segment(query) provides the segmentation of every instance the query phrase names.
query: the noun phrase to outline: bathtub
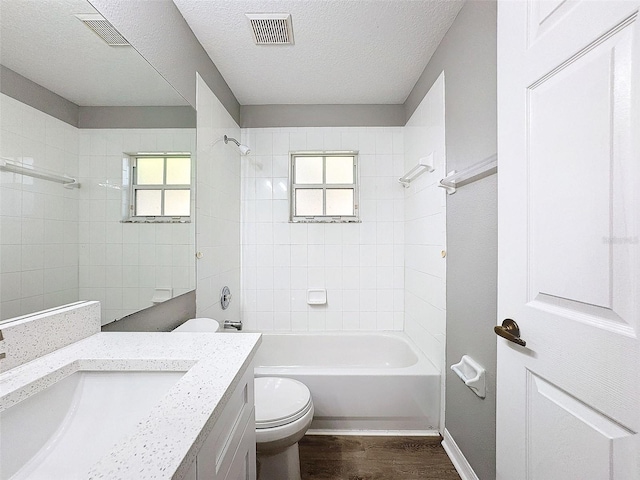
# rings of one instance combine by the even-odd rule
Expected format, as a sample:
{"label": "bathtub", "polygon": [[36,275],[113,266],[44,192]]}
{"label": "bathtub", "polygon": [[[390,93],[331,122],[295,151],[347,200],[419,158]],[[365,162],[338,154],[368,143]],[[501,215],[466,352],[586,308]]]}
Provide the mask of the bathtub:
{"label": "bathtub", "polygon": [[440,409],[440,373],[418,350],[404,334],[399,333],[332,333],[302,334],[295,333],[263,334],[262,343],[256,355],[255,376],[273,376],[293,378],[302,382],[310,389],[316,413],[309,433],[344,433],[355,432],[409,434],[436,434],[438,428]]}

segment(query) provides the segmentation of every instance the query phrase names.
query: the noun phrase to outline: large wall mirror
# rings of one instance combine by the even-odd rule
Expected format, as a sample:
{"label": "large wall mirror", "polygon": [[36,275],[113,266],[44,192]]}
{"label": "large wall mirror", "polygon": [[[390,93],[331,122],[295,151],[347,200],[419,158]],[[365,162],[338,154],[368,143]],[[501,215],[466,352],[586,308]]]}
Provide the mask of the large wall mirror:
{"label": "large wall mirror", "polygon": [[[194,110],[131,46],[123,45],[116,32],[97,32],[110,26],[100,19],[97,11],[85,0],[0,0],[0,61],[2,72],[0,103],[0,321],[79,300],[99,300],[102,304],[103,325],[195,289],[195,211],[194,204],[196,135]],[[81,187],[69,183],[73,178]]]}

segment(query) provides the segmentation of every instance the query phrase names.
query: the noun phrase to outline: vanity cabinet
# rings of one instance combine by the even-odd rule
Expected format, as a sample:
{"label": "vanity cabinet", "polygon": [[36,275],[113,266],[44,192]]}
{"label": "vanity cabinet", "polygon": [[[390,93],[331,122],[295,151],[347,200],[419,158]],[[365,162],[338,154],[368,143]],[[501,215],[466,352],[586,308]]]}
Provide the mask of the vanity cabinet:
{"label": "vanity cabinet", "polygon": [[249,365],[241,380],[234,390],[228,402],[200,450],[194,462],[184,480],[256,480],[256,451],[253,365]]}

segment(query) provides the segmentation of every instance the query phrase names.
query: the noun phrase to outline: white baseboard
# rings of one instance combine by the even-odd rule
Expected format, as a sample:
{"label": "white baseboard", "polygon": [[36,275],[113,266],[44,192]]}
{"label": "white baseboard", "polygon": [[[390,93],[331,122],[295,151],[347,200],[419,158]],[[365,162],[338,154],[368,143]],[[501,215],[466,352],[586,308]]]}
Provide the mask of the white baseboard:
{"label": "white baseboard", "polygon": [[446,428],[445,427],[442,445],[446,453],[447,453],[455,468],[462,480],[479,480],[478,476],[475,473],[462,452]]}

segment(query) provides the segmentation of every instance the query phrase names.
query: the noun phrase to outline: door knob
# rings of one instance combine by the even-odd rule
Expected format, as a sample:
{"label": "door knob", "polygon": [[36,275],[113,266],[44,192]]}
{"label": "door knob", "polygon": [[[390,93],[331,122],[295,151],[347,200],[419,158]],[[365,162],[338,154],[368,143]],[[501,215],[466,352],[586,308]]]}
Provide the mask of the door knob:
{"label": "door knob", "polygon": [[517,324],[514,320],[510,319],[505,319],[500,326],[494,326],[494,332],[498,335],[508,340],[521,346],[526,346],[526,342],[520,338],[520,332],[519,328]]}

